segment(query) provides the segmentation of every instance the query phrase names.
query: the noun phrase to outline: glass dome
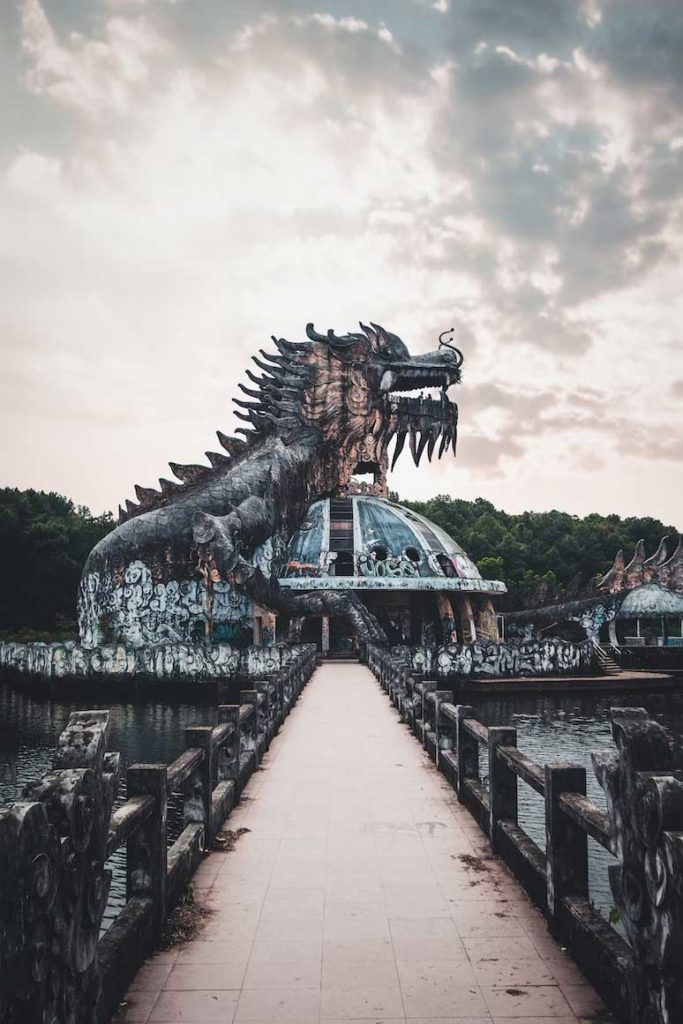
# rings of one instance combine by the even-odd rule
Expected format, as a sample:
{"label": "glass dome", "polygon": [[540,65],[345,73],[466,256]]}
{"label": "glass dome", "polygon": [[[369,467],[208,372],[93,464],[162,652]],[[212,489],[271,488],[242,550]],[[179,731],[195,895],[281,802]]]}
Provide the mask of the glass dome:
{"label": "glass dome", "polygon": [[311,505],[304,521],[289,543],[281,582],[297,589],[330,587],[364,589],[385,589],[395,587],[415,589],[452,589],[502,593],[506,588],[501,581],[483,581],[476,566],[463,549],[441,528],[416,512],[383,498],[367,495],[354,495],[347,498],[318,500]]}

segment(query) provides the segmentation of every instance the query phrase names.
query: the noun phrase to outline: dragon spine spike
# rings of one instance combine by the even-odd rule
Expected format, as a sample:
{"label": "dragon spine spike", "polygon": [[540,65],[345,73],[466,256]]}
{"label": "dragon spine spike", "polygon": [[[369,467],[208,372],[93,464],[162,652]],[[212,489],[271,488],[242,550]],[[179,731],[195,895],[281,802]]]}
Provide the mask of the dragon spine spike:
{"label": "dragon spine spike", "polygon": [[243,383],[239,382],[238,386],[242,392],[250,397],[260,399],[262,392],[246,387]]}
{"label": "dragon spine spike", "polygon": [[185,465],[169,462],[169,466],[176,477],[185,484],[192,484],[203,478],[211,472],[210,467],[194,464]]}
{"label": "dragon spine spike", "polygon": [[140,506],[136,504],[128,499],[126,499],[126,509],[127,517],[129,518],[132,516],[137,515],[141,511]]}
{"label": "dragon spine spike", "polygon": [[119,503],[118,510],[118,523],[120,524],[126,521],[127,516],[122,506]]}
{"label": "dragon spine spike", "polygon": [[245,450],[246,446],[245,442],[237,438],[231,437],[225,434],[221,431],[217,429],[216,433],[220,444],[229,455],[234,456],[239,454]]}
{"label": "dragon spine spike", "polygon": [[265,375],[260,377],[254,374],[251,370],[247,369],[246,374],[249,379],[260,387],[272,384],[279,379],[277,376],[269,376]]}
{"label": "dragon spine spike", "polygon": [[632,571],[639,567],[643,564],[645,557],[645,543],[644,539],[640,539],[636,545],[633,558],[626,567],[626,572]]}
{"label": "dragon spine spike", "polygon": [[682,545],[682,541],[680,537],[678,543],[672,555],[664,564],[667,568],[671,566],[681,559],[683,552]]}
{"label": "dragon spine spike", "polygon": [[141,506],[146,507],[159,500],[162,496],[161,492],[151,488],[146,488],[135,484],[134,489]]}
{"label": "dragon spine spike", "polygon": [[261,350],[262,354],[267,358],[271,358],[276,365],[272,365],[265,363],[256,356],[251,357],[253,362],[263,371],[267,373],[274,374],[278,373],[286,364],[286,360],[277,359],[273,356],[270,356]]}
{"label": "dragon spine spike", "polygon": [[664,536],[660,541],[657,549],[653,555],[646,559],[644,565],[650,567],[657,567],[665,563],[668,557],[668,552],[667,548],[668,536]]}
{"label": "dragon spine spike", "polygon": [[227,465],[232,465],[232,460],[229,455],[224,455],[226,454],[210,451],[206,451],[205,453],[211,465],[215,469],[217,469]]}
{"label": "dragon spine spike", "polygon": [[183,485],[175,481],[164,478],[160,478],[159,481],[161,492],[164,498],[172,497],[181,493],[185,490]]}
{"label": "dragon spine spike", "polygon": [[259,411],[263,408],[262,402],[247,402],[237,398],[233,398],[232,400],[234,404],[241,408],[248,410],[252,410]]}

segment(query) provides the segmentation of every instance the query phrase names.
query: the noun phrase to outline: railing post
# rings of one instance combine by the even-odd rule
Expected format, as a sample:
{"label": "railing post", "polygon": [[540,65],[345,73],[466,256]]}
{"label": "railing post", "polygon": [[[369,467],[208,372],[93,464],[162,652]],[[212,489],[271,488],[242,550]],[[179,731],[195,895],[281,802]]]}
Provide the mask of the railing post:
{"label": "railing post", "polygon": [[240,725],[239,720],[239,705],[220,705],[217,710],[219,724],[230,723],[233,727],[233,732],[214,754],[217,781],[233,780],[237,789],[239,782]]}
{"label": "railing post", "polygon": [[254,760],[253,769],[257,767],[259,762],[258,739],[258,697],[257,690],[240,690],[240,705],[252,705],[253,709],[251,715],[242,723],[241,738],[241,750],[252,755]]}
{"label": "railing post", "polygon": [[502,746],[516,747],[517,741],[516,729],[509,727],[488,727],[488,746],[490,838],[492,850],[498,853],[498,821],[509,821],[516,824],[518,819],[518,806],[517,777],[510,767],[498,758],[498,748]]}
{"label": "railing post", "polygon": [[457,721],[457,754],[458,766],[457,793],[459,800],[463,802],[465,779],[479,779],[479,753],[477,740],[464,730],[464,720],[474,717],[474,711],[472,706],[464,705],[456,705]]}
{"label": "railing post", "polygon": [[149,898],[152,903],[152,933],[155,938],[159,935],[167,910],[167,767],[163,764],[133,764],[127,771],[127,796],[151,796],[154,800],[154,810],[130,836],[127,843],[126,864],[127,900],[137,896]]}
{"label": "railing post", "polygon": [[204,759],[197,772],[201,788],[202,819],[204,827],[204,844],[206,849],[211,849],[214,841],[212,822],[212,797],[215,779],[214,764],[214,756],[212,736],[212,727],[208,726],[191,727],[185,729],[186,748],[201,748],[204,753]]}
{"label": "railing post", "polygon": [[570,764],[553,764],[545,766],[546,865],[547,915],[551,931],[557,932],[563,899],[567,896],[578,896],[589,898],[587,833],[563,812],[559,805],[560,796],[566,792],[576,792],[586,795],[586,771],[582,766]]}
{"label": "railing post", "polygon": [[420,716],[419,723],[419,738],[423,747],[426,748],[426,741],[427,709],[428,708],[427,693],[436,690],[438,683],[434,680],[424,680],[421,685],[421,689],[419,711]]}
{"label": "railing post", "polygon": [[434,719],[435,725],[436,743],[435,762],[437,767],[440,767],[441,752],[445,750],[452,750],[455,746],[455,739],[453,735],[453,727],[451,722],[441,711],[441,703],[453,703],[453,693],[449,690],[437,690],[435,693],[435,712]]}
{"label": "railing post", "polygon": [[259,717],[259,708],[263,708],[263,715],[265,734],[265,747],[267,748],[274,733],[275,726],[274,721],[274,708],[271,703],[270,688],[271,685],[269,681],[258,681],[253,684],[258,694],[263,694],[264,700],[262,705],[257,705],[257,720]]}

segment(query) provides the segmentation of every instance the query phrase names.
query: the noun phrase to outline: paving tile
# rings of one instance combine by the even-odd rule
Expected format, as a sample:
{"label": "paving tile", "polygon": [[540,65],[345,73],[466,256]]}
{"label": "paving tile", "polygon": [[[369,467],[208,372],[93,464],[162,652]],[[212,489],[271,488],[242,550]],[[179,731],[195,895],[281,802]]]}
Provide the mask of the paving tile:
{"label": "paving tile", "polygon": [[321,983],[321,959],[306,961],[283,961],[266,963],[257,961],[251,961],[247,969],[243,984],[243,989],[280,989],[297,988],[312,989],[319,988]]}
{"label": "paving tile", "polygon": [[124,1021],[133,1024],[144,1024],[148,1021],[153,1008],[159,996],[159,991],[147,990],[141,989],[139,990],[129,991],[125,997],[122,1005],[121,1016]]}
{"label": "paving tile", "polygon": [[[548,934],[545,923],[502,863],[493,857],[481,832],[396,714],[367,670],[356,665],[327,665],[320,669],[274,741],[260,771],[251,778],[228,827],[249,829],[230,853],[215,853],[203,862],[196,876],[196,896],[211,911],[198,938],[147,963],[135,980],[125,1012],[131,1024],[334,1024],[490,1024],[526,1020],[533,1024],[573,1024],[600,1008],[594,991]],[[480,858],[477,871],[469,858]]]}
{"label": "paving tile", "polygon": [[403,986],[402,991],[406,1013],[409,1018],[418,1016],[451,1017],[455,1014],[462,1016],[487,1016],[487,1006],[477,985],[466,986],[418,985],[416,986]]}
{"label": "paving tile", "polygon": [[401,986],[404,990],[447,991],[453,988],[458,989],[466,987],[477,988],[477,983],[472,965],[462,960],[452,961],[410,961],[398,962],[397,966]]}
{"label": "paving tile", "polygon": [[482,991],[489,1010],[494,1020],[516,1018],[526,1020],[542,1017],[571,1016],[571,1010],[559,987],[543,986],[530,987],[516,986],[509,989],[501,988],[483,988]]}
{"label": "paving tile", "polygon": [[545,986],[557,984],[556,980],[547,968],[547,962],[530,959],[521,959],[517,960],[509,959],[481,959],[474,962],[473,969],[478,984],[483,987],[502,988],[543,985]]}
{"label": "paving tile", "polygon": [[321,1013],[323,1017],[338,1018],[344,1020],[359,1019],[376,1016],[395,1017],[403,1014],[403,1002],[399,985],[387,987],[367,986],[348,988],[322,988]]}
{"label": "paving tile", "polygon": [[312,961],[314,960],[321,961],[323,947],[322,934],[296,939],[289,937],[285,939],[271,940],[257,939],[252,946],[249,956],[249,964],[259,964]]}
{"label": "paving tile", "polygon": [[323,962],[356,962],[360,960],[375,962],[389,961],[394,964],[395,957],[394,948],[389,937],[376,938],[332,939],[325,937],[323,944]]}
{"label": "paving tile", "polygon": [[540,956],[529,939],[524,937],[505,937],[501,938],[474,936],[463,936],[462,941],[467,953],[474,963],[483,960],[498,960],[509,959],[513,960],[526,959],[540,961]]}
{"label": "paving tile", "polygon": [[320,1013],[320,989],[288,989],[274,989],[242,990],[234,1017],[235,1024],[244,1024],[244,1022],[267,1021],[271,1024],[278,1022],[292,1022],[292,1024],[318,1024]]}
{"label": "paving tile", "polygon": [[193,1021],[222,1024],[232,1020],[239,997],[239,991],[163,991],[158,997],[149,1020],[151,1024],[173,1024],[178,1021],[186,1022]]}
{"label": "paving tile", "polygon": [[349,989],[370,987],[383,988],[398,987],[399,983],[397,968],[393,958],[384,960],[373,961],[369,960],[325,960],[323,964],[322,982],[323,988]]}
{"label": "paving tile", "polygon": [[176,990],[185,991],[224,990],[232,990],[239,989],[242,985],[246,969],[245,963],[225,962],[217,963],[177,963],[172,969],[163,987],[165,991]]}
{"label": "paving tile", "polygon": [[160,991],[167,979],[173,968],[173,962],[164,962],[156,963],[150,961],[141,967],[130,987],[130,991],[144,990],[149,991]]}
{"label": "paving tile", "polygon": [[466,950],[454,924],[449,918],[417,918],[413,919],[390,919],[390,927],[397,961],[417,960],[418,961],[442,959],[467,961]]}
{"label": "paving tile", "polygon": [[580,1017],[598,1015],[605,1012],[605,1004],[590,985],[584,983],[576,985],[561,985],[562,992],[572,1010]]}
{"label": "paving tile", "polygon": [[249,957],[250,944],[246,943],[241,940],[217,940],[213,941],[197,939],[182,947],[179,951],[176,963],[181,964],[187,963],[210,964],[240,964],[245,965]]}

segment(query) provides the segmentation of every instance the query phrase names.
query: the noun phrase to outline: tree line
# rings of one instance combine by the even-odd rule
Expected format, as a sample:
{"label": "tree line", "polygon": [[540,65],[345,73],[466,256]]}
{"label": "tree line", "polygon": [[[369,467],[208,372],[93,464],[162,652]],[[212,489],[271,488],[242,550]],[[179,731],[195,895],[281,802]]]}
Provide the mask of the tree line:
{"label": "tree line", "polygon": [[[424,502],[405,501],[392,494],[391,498],[424,515],[448,532],[476,563],[483,577],[504,580],[510,594],[496,603],[501,610],[545,604],[592,592],[596,578],[607,572],[619,547],[630,553],[638,539],[644,538],[648,552],[653,552],[664,533],[674,538],[677,530],[653,518],[589,515],[582,518],[561,512],[507,514],[482,498],[470,502],[441,495]],[[0,488],[0,635],[34,639],[75,639],[77,634],[75,612],[77,588],[82,569],[90,549],[115,526],[111,513],[95,516],[88,509],[55,492]]]}
{"label": "tree line", "polygon": [[0,630],[5,637],[11,635],[23,639],[76,639],[76,595],[82,568],[91,549],[115,525],[111,513],[93,517],[88,509],[55,492],[2,488],[0,492]]}
{"label": "tree line", "polygon": [[468,501],[441,495],[424,502],[405,501],[394,494],[392,498],[423,515],[442,528],[459,543],[473,560],[484,578],[502,580],[508,585],[509,595],[495,604],[502,611],[536,606],[587,595],[595,591],[596,581],[610,568],[619,549],[624,549],[628,561],[638,540],[644,538],[648,554],[653,554],[662,536],[667,535],[676,542],[677,528],[652,517],[621,517],[615,514],[602,516],[595,513],[581,517],[558,511],[508,514],[482,498]]}

